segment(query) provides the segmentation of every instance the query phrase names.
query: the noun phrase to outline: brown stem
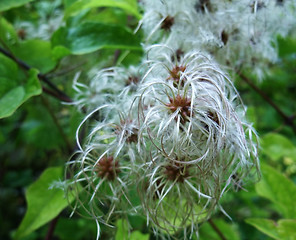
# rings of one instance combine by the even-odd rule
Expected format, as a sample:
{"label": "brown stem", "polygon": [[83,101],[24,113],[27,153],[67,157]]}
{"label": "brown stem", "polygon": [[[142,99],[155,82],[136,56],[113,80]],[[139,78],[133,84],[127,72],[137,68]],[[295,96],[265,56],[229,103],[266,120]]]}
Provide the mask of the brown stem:
{"label": "brown stem", "polygon": [[53,120],[61,136],[66,144],[67,148],[69,153],[72,153],[73,149],[67,137],[58,121],[58,120],[50,106],[47,100],[41,95],[41,99],[44,105],[47,109]]}
{"label": "brown stem", "polygon": [[116,65],[119,57],[121,53],[121,51],[120,50],[116,50],[114,54],[113,65]]}
{"label": "brown stem", "polygon": [[84,61],[83,61],[77,64],[66,69],[61,70],[60,72],[54,73],[47,73],[46,76],[47,77],[50,79],[53,78],[65,75],[72,71],[73,71],[87,63],[87,60],[86,60]]}
{"label": "brown stem", "polygon": [[[39,73],[38,76],[38,78],[44,82],[51,88],[61,97],[65,100],[62,101],[68,102],[72,102],[72,99],[68,96],[62,91],[57,88],[44,74]],[[32,67],[29,66],[29,65],[17,58],[10,52],[0,47],[0,52],[2,53],[6,56],[15,61],[19,66],[25,70],[29,71]]]}
{"label": "brown stem", "polygon": [[213,219],[209,219],[208,221],[211,226],[214,230],[219,236],[222,240],[227,240],[227,239],[216,225],[212,220]]}
{"label": "brown stem", "polygon": [[280,108],[277,104],[276,104],[266,95],[264,91],[263,91],[259,88],[249,79],[244,75],[242,73],[238,73],[238,74],[243,81],[245,82],[255,91],[271,106],[272,106],[279,115],[284,119],[285,123],[291,127],[296,134],[296,127],[294,124],[295,115],[290,116],[286,115]]}
{"label": "brown stem", "polygon": [[60,95],[54,91],[51,90],[43,86],[42,87],[43,92],[51,96],[64,102],[69,102],[68,99],[63,96]]}
{"label": "brown stem", "polygon": [[45,240],[51,240],[53,236],[54,231],[58,220],[59,219],[59,215],[53,219],[50,223],[47,233],[45,237]]}

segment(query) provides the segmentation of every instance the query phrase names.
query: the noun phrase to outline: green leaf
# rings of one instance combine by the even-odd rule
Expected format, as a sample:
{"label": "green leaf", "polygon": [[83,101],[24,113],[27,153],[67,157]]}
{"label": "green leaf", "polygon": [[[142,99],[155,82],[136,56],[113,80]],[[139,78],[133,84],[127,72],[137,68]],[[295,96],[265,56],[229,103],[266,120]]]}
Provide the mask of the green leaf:
{"label": "green leaf", "polygon": [[279,49],[278,47],[279,56],[282,57],[292,54],[296,52],[296,39],[294,38],[286,38],[278,37],[278,43]]}
{"label": "green leaf", "polygon": [[128,229],[129,229],[128,224],[125,220],[118,219],[116,223],[117,230],[115,238],[115,240],[148,240],[149,238],[149,234],[144,234],[139,231],[133,231],[130,235]]}
{"label": "green leaf", "polygon": [[[128,18],[125,12],[118,10],[120,9],[114,8],[105,8],[101,10],[100,11],[100,12],[96,14],[92,14],[92,12],[90,12],[87,14],[86,14],[84,18],[79,21],[86,21],[99,22],[109,24],[115,24],[123,26],[125,26],[129,23],[127,23]],[[70,24],[77,19],[78,21],[79,16],[84,16],[79,14],[69,19],[69,24]]]}
{"label": "green leaf", "polygon": [[1,0],[0,3],[0,12],[3,11],[9,10],[9,9],[21,6],[34,0]]}
{"label": "green leaf", "polygon": [[66,218],[60,217],[57,224],[54,232],[54,236],[58,238],[56,239],[63,240],[75,240],[90,239],[90,236],[96,236],[97,232],[96,222],[92,219],[80,218]]}
{"label": "green leaf", "polygon": [[25,91],[23,87],[22,86],[18,86],[18,87],[12,89],[3,96],[1,97],[0,102],[0,118],[4,118],[9,116],[13,114],[16,109],[23,103],[23,100],[25,96]]}
{"label": "green leaf", "polygon": [[17,86],[18,86],[18,66],[10,59],[5,56],[0,54],[0,98],[13,88]]}
{"label": "green leaf", "polygon": [[[215,224],[223,234],[224,235],[226,239],[236,240],[240,240],[240,238],[237,230],[234,224],[230,224],[225,221],[222,219],[216,219],[212,221],[215,223]],[[205,222],[201,227],[199,232],[200,238],[198,239],[203,240],[209,240],[207,239],[215,240],[219,240],[221,239],[219,235],[215,232],[208,222]]]}
{"label": "green leaf", "polygon": [[289,157],[295,160],[296,160],[296,147],[289,139],[282,135],[274,133],[270,133],[261,138],[261,143],[262,151],[269,157],[273,160],[276,161],[282,158],[283,157]]}
{"label": "green leaf", "polygon": [[277,222],[276,222],[272,220],[268,219],[251,218],[246,220],[247,223],[253,226],[258,229],[258,230],[275,239],[282,240],[296,240],[296,220],[294,219],[282,219]]}
{"label": "green leaf", "polygon": [[280,173],[271,167],[263,164],[261,168],[262,172],[262,180],[256,184],[256,190],[259,195],[268,199],[273,202],[277,206],[278,210],[282,213],[284,217],[289,218],[295,218],[296,214],[296,208],[295,204],[296,194],[296,188],[295,184]]}
{"label": "green leaf", "polygon": [[30,66],[38,69],[41,73],[45,73],[53,69],[57,65],[57,61],[54,58],[52,53],[51,44],[50,42],[38,39],[33,39],[31,40],[23,41],[16,44],[11,47],[11,50],[16,57],[24,62]]}
{"label": "green leaf", "polygon": [[128,29],[121,26],[102,23],[96,22],[84,22],[83,24],[73,27],[67,28],[63,27],[56,31],[52,38],[52,42],[54,46],[62,45],[70,50],[74,54],[83,54],[90,53],[103,48],[120,49],[141,50],[140,43],[139,39],[131,32]]}
{"label": "green leaf", "polygon": [[45,170],[37,181],[30,186],[27,190],[26,195],[27,207],[27,211],[25,216],[15,234],[14,239],[20,239],[26,236],[34,231],[55,217],[68,205],[68,201],[64,198],[64,192],[60,189],[54,188],[50,190],[50,186],[56,181],[59,181],[63,176],[63,171],[62,167],[53,167]]}
{"label": "green leaf", "polygon": [[116,233],[115,240],[122,240],[127,239],[128,235],[128,225],[126,221],[119,219],[118,221],[117,219],[116,225],[117,229]]}
{"label": "green leaf", "polygon": [[[45,151],[55,151],[62,148],[65,143],[61,137],[60,133],[58,129],[46,107],[42,104],[41,99],[36,99],[33,104],[28,104],[26,107],[27,116],[25,121],[20,130],[21,137],[26,139],[26,144],[31,147],[39,150],[41,155]],[[63,125],[63,127],[66,132],[66,126]],[[36,109],[35,103],[39,107]],[[55,162],[59,161],[56,157]],[[46,138],[44,135],[46,132]]]}
{"label": "green leaf", "polygon": [[79,13],[81,11],[87,9],[103,7],[113,7],[120,8],[129,13],[133,15],[139,19],[141,18],[141,14],[138,12],[137,5],[137,1],[133,0],[79,0],[73,4],[66,10],[65,14],[65,18],[67,18],[74,15]]}
{"label": "green leaf", "polygon": [[131,240],[148,240],[149,238],[149,234],[144,234],[139,231],[133,231],[130,235],[128,239]]}
{"label": "green leaf", "polygon": [[21,60],[27,64],[31,67],[36,68],[42,73],[45,73],[53,69],[57,65],[57,61],[62,57],[60,55],[65,56],[65,52],[64,54],[59,53],[59,57],[55,57],[57,53],[53,53],[51,46],[51,42],[38,39],[32,39],[24,41],[19,41],[17,34],[15,31],[13,26],[3,18],[0,18],[0,39],[3,41],[0,41],[0,46],[6,49],[9,48],[9,49],[15,57]]}
{"label": "green leaf", "polygon": [[26,101],[33,96],[40,95],[42,91],[38,77],[38,70],[34,69],[28,70],[28,75],[25,84],[21,85],[19,84],[20,82],[18,70],[17,66],[14,62],[2,55],[0,55],[0,70],[4,70],[0,72],[0,83],[4,83],[3,87],[4,91],[2,89],[0,92],[0,119],[3,118],[8,117],[14,113],[18,107],[22,105]]}
{"label": "green leaf", "polygon": [[[0,42],[0,46],[5,47],[2,45],[9,46],[10,46],[18,42],[18,37],[16,32],[15,31],[13,26],[4,18],[1,18],[0,16],[0,37],[1,41]],[[1,6],[1,2],[0,4]]]}
{"label": "green leaf", "polygon": [[71,53],[71,51],[63,46],[57,46],[53,48],[52,51],[52,55],[54,59],[58,61],[59,60],[66,56],[70,55]]}
{"label": "green leaf", "polygon": [[63,0],[64,7],[66,8],[70,7],[73,3],[77,2],[79,0]]}
{"label": "green leaf", "polygon": [[280,238],[280,239],[291,240],[296,240],[296,220],[294,219],[283,219],[278,221],[278,231]]}
{"label": "green leaf", "polygon": [[251,106],[247,108],[247,110],[246,115],[248,120],[253,123],[253,126],[256,130],[257,125],[258,117],[256,113],[256,108]]}
{"label": "green leaf", "polygon": [[270,237],[271,237],[275,239],[279,239],[279,235],[277,229],[277,223],[272,220],[268,219],[251,218],[249,219],[244,220],[249,224],[253,226]]}

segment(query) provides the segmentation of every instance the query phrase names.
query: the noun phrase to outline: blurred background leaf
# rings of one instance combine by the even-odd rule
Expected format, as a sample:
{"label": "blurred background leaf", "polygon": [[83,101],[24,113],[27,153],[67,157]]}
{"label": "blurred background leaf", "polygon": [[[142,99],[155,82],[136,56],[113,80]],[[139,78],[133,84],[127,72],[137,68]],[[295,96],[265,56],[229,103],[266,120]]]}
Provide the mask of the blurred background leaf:
{"label": "blurred background leaf", "polygon": [[8,117],[14,113],[18,107],[19,107],[32,96],[40,95],[42,92],[41,86],[39,82],[38,76],[38,70],[32,68],[28,73],[26,77],[25,75],[26,81],[24,82],[22,81],[24,77],[19,78],[21,74],[16,64],[9,59],[4,57],[0,55],[0,70],[2,68],[6,70],[0,73],[0,81],[3,85],[3,87],[0,91],[0,119],[3,118]]}
{"label": "blurred background leaf", "polygon": [[296,186],[293,182],[271,167],[265,164],[262,164],[261,169],[263,177],[260,182],[256,184],[256,190],[259,195],[268,199],[273,202],[276,206],[279,212],[286,218],[296,218],[296,207],[295,203],[296,195]]}
{"label": "blurred background leaf", "polygon": [[32,1],[35,1],[33,0],[1,0],[0,5],[0,12],[3,11],[5,11],[15,7],[19,7],[19,6],[23,5]]}
{"label": "blurred background leaf", "polygon": [[[57,216],[69,203],[65,197],[63,189],[59,189],[53,184],[56,184],[63,179],[63,167],[56,167],[54,168],[49,168],[45,170],[38,180],[28,187],[26,194],[26,200],[28,205],[26,214],[15,234],[13,239],[21,239],[51,220]],[[70,201],[74,199],[69,199]]]}
{"label": "blurred background leaf", "polygon": [[53,45],[56,46],[62,45],[68,49],[74,54],[84,54],[93,52],[103,48],[122,49],[141,50],[140,42],[133,33],[127,30],[127,29],[120,26],[95,22],[85,22],[82,24],[74,27],[68,28],[62,28],[57,31],[54,35],[52,39]]}
{"label": "blurred background leaf", "polygon": [[76,14],[83,10],[87,9],[103,7],[111,7],[123,9],[124,11],[133,15],[140,19],[142,17],[141,16],[138,11],[138,5],[136,0],[116,1],[118,0],[79,0],[72,4],[66,9],[65,15],[66,19],[68,17]]}

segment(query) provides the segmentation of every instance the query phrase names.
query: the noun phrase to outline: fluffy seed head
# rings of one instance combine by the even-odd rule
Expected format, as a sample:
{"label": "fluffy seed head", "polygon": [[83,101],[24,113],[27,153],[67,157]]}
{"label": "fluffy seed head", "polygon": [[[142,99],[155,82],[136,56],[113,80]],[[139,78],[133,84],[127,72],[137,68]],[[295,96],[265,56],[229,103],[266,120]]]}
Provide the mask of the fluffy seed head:
{"label": "fluffy seed head", "polygon": [[138,129],[135,125],[132,120],[128,119],[123,119],[120,121],[120,125],[117,125],[115,128],[115,132],[118,136],[122,136],[121,135],[125,138],[127,143],[136,143],[138,139]]}
{"label": "fluffy seed head", "polygon": [[129,76],[126,82],[126,85],[137,85],[139,82],[139,78],[136,76]]}
{"label": "fluffy seed head", "polygon": [[119,166],[119,162],[114,160],[112,156],[104,156],[97,164],[97,172],[99,177],[109,179],[107,180],[113,181],[120,172]]}
{"label": "fluffy seed head", "polygon": [[170,110],[173,113],[177,111],[179,111],[179,113],[181,117],[181,123],[183,124],[187,121],[189,121],[188,117],[190,117],[191,113],[190,108],[191,104],[191,100],[185,96],[183,96],[177,95],[177,96],[172,98],[171,96],[169,99],[170,103],[166,104],[166,105]]}
{"label": "fluffy seed head", "polygon": [[161,25],[161,29],[164,29],[165,31],[169,31],[174,24],[174,17],[168,16],[166,16]]}
{"label": "fluffy seed head", "polygon": [[167,80],[171,80],[173,81],[175,86],[177,87],[180,81],[182,81],[182,86],[184,86],[184,81],[187,79],[181,79],[181,74],[185,72],[186,68],[186,66],[178,65],[177,65],[171,70],[169,70],[170,75]]}
{"label": "fluffy seed head", "polygon": [[188,169],[190,166],[186,165],[188,166],[178,163],[171,162],[165,166],[164,167],[164,175],[166,175],[167,179],[168,179],[172,181],[176,181],[182,183],[184,182],[184,178],[185,179],[189,176],[189,172]]}

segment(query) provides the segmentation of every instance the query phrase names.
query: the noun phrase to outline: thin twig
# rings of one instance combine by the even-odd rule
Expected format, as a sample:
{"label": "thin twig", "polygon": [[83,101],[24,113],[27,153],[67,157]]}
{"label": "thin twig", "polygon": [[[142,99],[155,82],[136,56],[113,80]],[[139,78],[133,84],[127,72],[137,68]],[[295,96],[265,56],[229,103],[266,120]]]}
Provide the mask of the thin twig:
{"label": "thin twig", "polygon": [[[45,238],[45,240],[51,240],[53,236],[54,231],[57,223],[60,217],[60,215],[59,215],[53,219],[49,224],[49,228],[47,234]],[[85,135],[85,125],[83,125],[81,131],[79,133],[79,139],[83,139]],[[77,150],[78,150],[78,146],[76,142],[74,149],[74,150],[71,151],[74,152]],[[68,179],[69,175],[69,174],[67,173],[66,175]]]}
{"label": "thin twig", "polygon": [[83,61],[77,64],[66,69],[61,70],[60,72],[54,73],[49,73],[45,74],[47,78],[53,78],[65,75],[71,72],[72,71],[73,71],[87,63],[87,60],[86,60],[84,61]]}
{"label": "thin twig", "polygon": [[227,240],[227,239],[224,235],[212,220],[213,219],[209,219],[208,221],[211,226],[214,230],[219,236],[222,240]]}
{"label": "thin twig", "polygon": [[245,82],[255,91],[271,106],[272,106],[277,113],[284,119],[285,123],[291,127],[296,134],[296,127],[294,123],[295,117],[295,115],[289,116],[282,111],[280,107],[276,104],[266,95],[264,91],[263,91],[259,88],[249,79],[244,75],[242,73],[238,73],[238,74],[243,81]]}
{"label": "thin twig", "polygon": [[51,96],[64,102],[69,102],[68,99],[63,96],[62,96],[51,90],[43,86],[42,87],[43,92]]}
{"label": "thin twig", "polygon": [[120,56],[121,52],[120,50],[116,50],[114,54],[113,65],[117,65],[117,62]]}
{"label": "thin twig", "polygon": [[[38,78],[44,82],[55,91],[58,95],[64,99],[63,101],[68,102],[72,102],[72,100],[69,96],[59,89],[43,74],[39,73],[38,76]],[[17,58],[11,53],[8,51],[0,47],[0,52],[4,54],[6,56],[13,60],[22,68],[28,71],[33,68],[29,66],[29,65]]]}
{"label": "thin twig", "polygon": [[45,240],[50,240],[52,239],[55,228],[60,215],[59,215],[56,217],[50,222],[49,227],[47,233],[45,237]]}
{"label": "thin twig", "polygon": [[41,99],[44,105],[47,109],[53,120],[59,132],[65,143],[67,147],[67,149],[69,153],[72,153],[73,149],[65,133],[64,133],[63,129],[59,123],[59,122],[53,111],[50,106],[47,100],[41,95]]}

